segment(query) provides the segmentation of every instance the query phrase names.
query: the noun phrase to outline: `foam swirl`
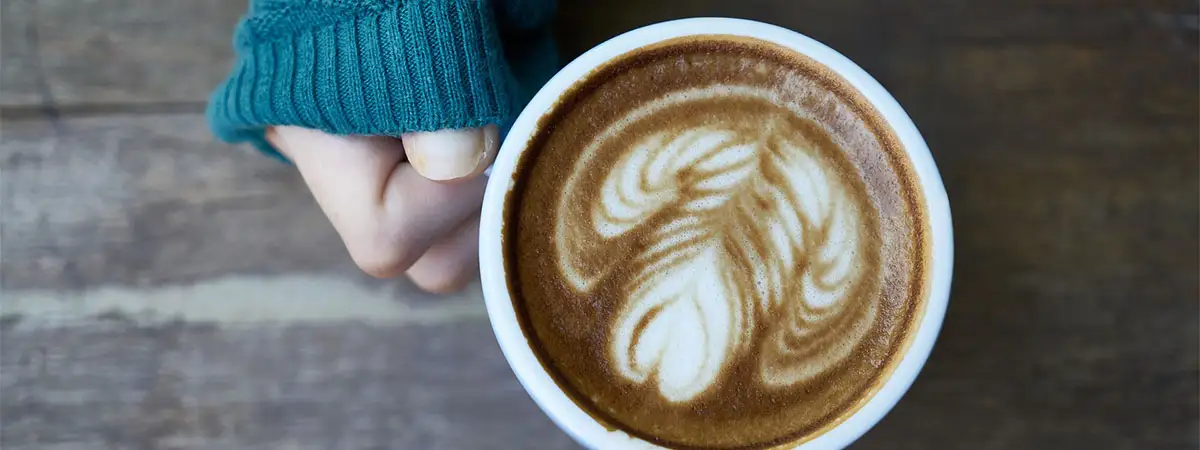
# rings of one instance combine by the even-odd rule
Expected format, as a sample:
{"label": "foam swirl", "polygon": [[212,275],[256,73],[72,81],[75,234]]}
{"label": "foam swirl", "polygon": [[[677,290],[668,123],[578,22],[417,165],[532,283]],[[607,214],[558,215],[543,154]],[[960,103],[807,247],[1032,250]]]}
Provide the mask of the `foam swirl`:
{"label": "foam swirl", "polygon": [[[793,111],[777,107],[764,109],[769,114],[700,118],[680,122],[656,120],[664,113],[685,112],[698,103],[717,101],[779,105],[772,92],[747,86],[718,85],[672,93],[636,109],[598,135],[576,161],[554,216],[558,268],[573,290],[587,295],[616,269],[630,272],[620,297],[624,299],[611,326],[608,344],[611,370],[632,383],[653,383],[668,402],[695,400],[727,376],[731,365],[744,358],[756,358],[757,382],[768,388],[789,386],[813,379],[845,359],[871,327],[876,303],[854,295],[868,277],[868,260],[875,249],[864,221],[863,187],[836,160],[840,153],[823,133]],[[627,259],[612,258],[605,251],[620,242],[633,243]],[[614,158],[604,156],[616,140],[631,142]],[[630,128],[645,128],[647,121],[663,124],[629,139]],[[588,183],[589,173],[599,170],[601,183]]]}

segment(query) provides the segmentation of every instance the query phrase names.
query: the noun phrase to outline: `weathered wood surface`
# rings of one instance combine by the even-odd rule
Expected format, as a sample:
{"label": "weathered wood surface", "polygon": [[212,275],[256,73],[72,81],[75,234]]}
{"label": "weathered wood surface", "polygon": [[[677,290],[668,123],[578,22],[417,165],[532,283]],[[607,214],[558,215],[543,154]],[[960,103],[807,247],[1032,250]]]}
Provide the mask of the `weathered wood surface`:
{"label": "weathered wood surface", "polygon": [[288,326],[224,327],[202,324],[171,323],[143,328],[116,320],[87,327],[44,329],[2,336],[10,339],[0,359],[5,449],[297,449],[449,449],[578,448],[543,415],[512,376],[484,319],[437,326],[379,326],[333,323]]}
{"label": "weathered wood surface", "polygon": [[[199,105],[229,68],[232,51],[231,29],[246,5],[246,0],[168,1],[145,0],[5,0],[3,9],[5,85],[0,91],[0,105],[29,105],[33,102],[51,102],[55,105],[73,107],[92,105],[119,106],[131,103],[187,103]],[[8,84],[10,73],[14,84]]]}
{"label": "weathered wood surface", "polygon": [[[404,282],[375,281],[356,274],[332,231],[288,167],[211,142],[198,113],[208,91],[228,66],[230,31],[245,0],[4,0],[0,5],[0,283],[0,447],[7,449],[179,448],[568,448],[573,445],[530,403],[506,367],[478,307],[477,289],[447,301],[417,294]],[[728,15],[770,21],[804,32],[848,55],[880,80],[906,108],[930,143],[950,195],[956,231],[956,270],[950,310],[935,353],[910,393],[857,448],[940,448],[1195,448],[1199,445],[1200,197],[1200,103],[1197,6],[1194,1],[1081,0],[822,2],[767,0],[622,1],[607,3],[602,14],[582,2],[565,1],[558,20],[564,55],[572,56],[616,33],[654,21],[694,15]],[[134,317],[142,309],[159,312],[153,320]]]}
{"label": "weathered wood surface", "polygon": [[110,283],[146,285],[187,282],[230,274],[338,270],[353,273],[338,239],[293,169],[246,150],[227,148],[213,141],[201,114],[172,115],[106,115],[95,117],[13,121],[5,124],[3,155],[3,225],[0,236],[4,240],[3,285],[9,289],[43,288],[78,289]]}

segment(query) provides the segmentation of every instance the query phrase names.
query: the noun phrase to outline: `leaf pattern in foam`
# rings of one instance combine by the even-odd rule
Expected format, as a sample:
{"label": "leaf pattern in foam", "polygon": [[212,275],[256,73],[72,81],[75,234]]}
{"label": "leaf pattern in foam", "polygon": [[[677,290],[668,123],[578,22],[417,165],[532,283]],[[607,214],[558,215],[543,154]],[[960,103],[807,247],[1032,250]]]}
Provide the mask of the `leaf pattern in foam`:
{"label": "leaf pattern in foam", "polygon": [[[652,381],[665,399],[677,402],[692,400],[719,382],[726,366],[743,356],[753,339],[766,339],[758,357],[761,381],[767,386],[783,386],[810,379],[848,355],[853,346],[841,341],[830,343],[831,332],[857,343],[873,319],[873,310],[843,312],[848,295],[861,278],[861,268],[853,263],[856,254],[861,253],[861,211],[848,199],[838,173],[819,154],[816,144],[787,126],[786,120],[763,123],[761,127],[709,126],[649,135],[619,157],[615,165],[604,174],[597,202],[591,205],[587,232],[600,238],[601,244],[579,244],[593,239],[571,239],[569,230],[584,228],[579,216],[559,212],[560,267],[580,292],[587,292],[603,274],[581,269],[571,263],[588,251],[586,245],[602,245],[636,230],[647,237],[632,261],[611,261],[599,265],[601,272],[611,270],[613,264],[631,264],[636,275],[627,283],[609,345],[614,371],[636,384]],[[578,163],[578,167],[587,167],[590,149]],[[568,183],[567,196],[571,196],[573,183]]]}
{"label": "leaf pattern in foam", "polygon": [[716,381],[723,365],[731,352],[738,344],[733,322],[741,314],[736,309],[739,303],[733,300],[723,284],[717,281],[725,270],[714,245],[695,251],[671,270],[686,272],[686,276],[652,276],[633,292],[615,327],[611,348],[617,371],[634,382],[643,382],[653,376],[662,395],[670,401],[686,401],[701,393]]}
{"label": "leaf pattern in foam", "polygon": [[[769,292],[760,292],[761,317],[774,319],[769,325],[758,358],[760,378],[766,385],[780,387],[812,379],[850,355],[856,345],[865,335],[874,320],[875,304],[870,298],[854,294],[864,278],[864,267],[857,262],[868,252],[863,234],[862,213],[856,203],[847,198],[846,186],[838,179],[835,171],[805,149],[814,144],[794,138],[780,140],[765,156],[765,163],[791,174],[774,185],[767,185],[763,190],[776,200],[775,205],[792,205],[779,211],[791,211],[795,214],[775,214],[772,219],[792,222],[788,226],[769,226],[771,248],[780,264],[755,266],[756,270],[771,270],[770,276],[756,275],[756,279],[770,279]],[[782,238],[785,230],[798,230],[802,232]]]}

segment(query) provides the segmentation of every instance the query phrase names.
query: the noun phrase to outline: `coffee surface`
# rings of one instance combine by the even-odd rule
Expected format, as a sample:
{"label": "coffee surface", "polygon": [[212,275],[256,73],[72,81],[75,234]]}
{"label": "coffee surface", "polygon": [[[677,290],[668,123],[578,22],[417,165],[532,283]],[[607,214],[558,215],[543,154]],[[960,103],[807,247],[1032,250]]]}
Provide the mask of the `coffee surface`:
{"label": "coffee surface", "polygon": [[928,228],[915,175],[889,127],[853,88],[823,66],[801,55],[764,42],[724,36],[703,36],[670,41],[631,52],[592,72],[568,91],[542,120],[518,166],[507,202],[504,234],[505,262],[515,309],[532,349],[557,383],[580,406],[604,424],[663,446],[682,448],[766,448],[808,440],[851,414],[874,394],[902,354],[924,307]]}

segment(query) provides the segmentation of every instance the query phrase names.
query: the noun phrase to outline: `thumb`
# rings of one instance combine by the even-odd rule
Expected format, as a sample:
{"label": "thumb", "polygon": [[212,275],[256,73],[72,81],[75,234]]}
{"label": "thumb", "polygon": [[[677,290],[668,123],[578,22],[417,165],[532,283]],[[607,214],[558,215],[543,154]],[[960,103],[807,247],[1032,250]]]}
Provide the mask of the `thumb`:
{"label": "thumb", "polygon": [[483,172],[491,163],[497,152],[499,144],[498,128],[493,124],[482,128],[459,129],[409,133],[401,136],[408,161],[419,174],[431,180],[446,181],[473,177]]}

